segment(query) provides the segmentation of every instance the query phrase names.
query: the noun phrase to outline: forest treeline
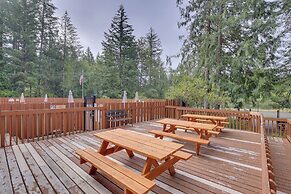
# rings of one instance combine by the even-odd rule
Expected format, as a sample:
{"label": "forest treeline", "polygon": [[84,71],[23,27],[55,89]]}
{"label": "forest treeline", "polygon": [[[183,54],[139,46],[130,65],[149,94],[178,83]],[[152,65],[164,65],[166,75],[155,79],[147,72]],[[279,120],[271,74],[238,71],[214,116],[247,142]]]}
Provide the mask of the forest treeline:
{"label": "forest treeline", "polygon": [[81,97],[81,88],[79,80],[83,70],[84,74],[84,91],[85,95],[95,95],[99,97],[122,98],[123,91],[127,91],[130,98],[134,97],[136,91],[140,92],[140,95],[149,98],[164,98],[164,95],[167,83],[167,77],[165,69],[165,65],[161,58],[162,49],[160,40],[158,36],[152,28],[142,37],[137,38],[133,34],[134,29],[129,23],[124,7],[120,6],[109,27],[108,31],[104,33],[105,39],[102,43],[102,52],[95,57],[89,48],[83,48],[79,41],[77,30],[74,26],[67,11],[60,19],[55,14],[56,8],[51,0],[1,0],[0,33],[0,66],[1,70],[0,81],[0,96],[18,96],[22,92],[27,96],[43,96],[47,93],[50,98],[55,96],[62,97],[67,96],[70,89],[76,97]]}
{"label": "forest treeline", "polygon": [[[0,0],[0,97],[19,96],[22,91],[27,96],[43,96],[47,94],[51,97],[67,97],[69,89],[73,91],[74,96],[81,97],[80,74],[84,72],[84,85],[85,95],[94,95],[98,97],[121,98],[123,91],[127,91],[129,99],[133,97],[137,90],[142,98],[179,98],[192,106],[218,108],[222,106],[241,107],[256,107],[261,103],[267,104],[271,107],[291,107],[290,47],[291,9],[290,1],[286,0],[277,1],[251,0],[238,1],[234,0],[195,0],[189,1],[177,0],[177,7],[180,11],[181,17],[177,27],[185,28],[187,33],[180,37],[183,44],[179,54],[172,56],[168,56],[165,62],[162,57],[162,44],[157,33],[151,27],[143,37],[134,37],[134,28],[131,24],[124,7],[120,6],[104,34],[104,40],[102,44],[102,50],[95,58],[89,47],[84,49],[79,41],[77,30],[74,26],[67,11],[60,18],[55,15],[56,8],[51,0]],[[180,57],[181,61],[176,69],[171,69],[172,57]]]}

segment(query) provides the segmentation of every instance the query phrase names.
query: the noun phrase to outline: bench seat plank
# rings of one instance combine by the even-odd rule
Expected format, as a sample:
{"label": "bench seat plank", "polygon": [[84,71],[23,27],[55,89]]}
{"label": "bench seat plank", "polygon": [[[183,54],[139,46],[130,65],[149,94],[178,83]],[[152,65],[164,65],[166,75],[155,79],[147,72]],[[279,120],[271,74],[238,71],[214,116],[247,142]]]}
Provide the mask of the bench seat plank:
{"label": "bench seat plank", "polygon": [[173,156],[176,157],[181,158],[179,159],[187,160],[192,157],[192,154],[191,154],[187,152],[182,151],[178,151],[174,153]]}
{"label": "bench seat plank", "polygon": [[191,142],[195,144],[196,144],[196,154],[199,155],[200,149],[201,144],[206,145],[208,145],[210,141],[209,140],[193,137],[183,136],[171,133],[161,131],[157,130],[152,130],[148,132],[156,135],[156,137],[164,137],[164,136],[180,140],[185,141]]}
{"label": "bench seat plank", "polygon": [[118,164],[102,155],[91,149],[87,149],[83,150],[77,150],[76,153],[84,160],[92,164],[95,168],[99,169],[105,173],[108,177],[112,178],[115,182],[119,183],[123,186],[125,190],[127,189],[134,193],[146,193],[155,186],[154,182],[149,180],[142,176],[135,173],[135,172],[131,171],[125,167]]}
{"label": "bench seat plank", "polygon": [[171,133],[169,133],[157,130],[152,130],[148,132],[151,133],[158,135],[170,137],[184,141],[192,142],[207,145],[209,144],[209,140],[202,139],[194,137],[183,136]]}
{"label": "bench seat plank", "polygon": [[[221,133],[219,131],[209,130],[206,132],[214,135],[218,135]],[[177,128],[186,130],[190,130],[193,131],[193,129],[181,126],[177,126]],[[217,129],[220,129],[220,126],[216,126]]]}

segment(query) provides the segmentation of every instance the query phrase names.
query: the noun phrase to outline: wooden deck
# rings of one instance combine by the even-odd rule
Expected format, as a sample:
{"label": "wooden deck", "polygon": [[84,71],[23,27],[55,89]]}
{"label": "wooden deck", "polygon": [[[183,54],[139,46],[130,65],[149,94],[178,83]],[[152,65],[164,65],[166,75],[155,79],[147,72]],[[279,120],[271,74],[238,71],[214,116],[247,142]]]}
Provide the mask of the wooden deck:
{"label": "wooden deck", "polygon": [[[92,135],[98,131],[82,133],[62,137],[6,147],[0,149],[0,184],[1,188],[0,193],[32,193],[30,192],[42,193],[123,193],[121,189],[101,174],[98,173],[93,176],[88,175],[89,165],[79,165],[79,159],[75,152],[79,148],[91,147],[95,149],[99,148],[101,141]],[[261,166],[260,143],[260,135],[251,132],[247,132],[229,129],[224,129],[222,133],[217,137],[211,138],[211,142],[208,147],[202,146],[201,151],[201,156],[194,156],[187,161],[180,161],[175,165],[176,169],[176,175],[172,178],[167,171],[155,179],[156,185],[151,192],[159,193],[261,193]],[[142,172],[142,165],[145,158],[137,154],[131,159],[123,151],[112,155],[109,158],[135,171]],[[151,136],[147,131],[155,129],[161,129],[161,125],[157,124],[153,121],[149,121],[125,127],[136,132]],[[185,150],[195,154],[193,144],[185,143]],[[187,132],[188,135],[193,135],[193,132]],[[185,133],[182,130],[176,133]]]}
{"label": "wooden deck", "polygon": [[284,139],[276,137],[269,137],[268,139],[270,147],[271,154],[273,166],[274,168],[275,180],[277,185],[277,189],[278,193],[291,193],[291,143],[286,139]]}

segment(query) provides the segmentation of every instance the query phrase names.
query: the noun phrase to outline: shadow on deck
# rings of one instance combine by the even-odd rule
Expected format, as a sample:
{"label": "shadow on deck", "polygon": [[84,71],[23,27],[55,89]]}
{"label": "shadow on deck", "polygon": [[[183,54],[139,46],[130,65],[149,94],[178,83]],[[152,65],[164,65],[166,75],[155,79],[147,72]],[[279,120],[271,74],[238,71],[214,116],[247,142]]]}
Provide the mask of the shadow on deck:
{"label": "shadow on deck", "polygon": [[[94,132],[81,133],[62,137],[6,147],[0,149],[0,177],[1,193],[25,193],[33,191],[45,193],[54,193],[58,192],[65,193],[123,193],[123,190],[99,173],[93,176],[87,174],[90,165],[80,165],[78,157],[75,152],[79,148],[91,147],[97,150],[102,142],[92,135],[100,131],[92,131]],[[255,133],[228,129],[224,129],[222,133],[217,137],[212,137],[211,142],[209,146],[202,146],[201,151],[201,156],[194,155],[187,161],[180,161],[175,165],[176,169],[176,173],[174,177],[170,176],[167,171],[155,179],[156,185],[151,192],[157,193],[261,193],[262,188],[260,142],[260,135]],[[124,151],[112,154],[109,158],[135,171],[141,172],[144,164],[144,158],[136,153],[131,160]],[[153,121],[138,123],[133,126],[122,127],[129,130],[151,136],[153,136],[146,131],[154,129],[161,129],[161,125],[157,124]],[[195,154],[194,144],[185,143],[184,150]],[[192,133],[187,131],[187,135],[195,135]],[[176,133],[184,133],[182,130]]]}

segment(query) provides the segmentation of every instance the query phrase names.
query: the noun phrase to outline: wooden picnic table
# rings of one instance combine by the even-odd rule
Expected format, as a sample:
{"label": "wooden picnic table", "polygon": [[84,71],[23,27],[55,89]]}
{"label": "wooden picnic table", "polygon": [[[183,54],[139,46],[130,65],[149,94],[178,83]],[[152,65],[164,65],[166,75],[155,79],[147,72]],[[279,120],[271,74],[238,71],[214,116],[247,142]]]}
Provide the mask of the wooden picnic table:
{"label": "wooden picnic table", "polygon": [[228,121],[227,120],[228,118],[227,117],[213,116],[205,115],[189,114],[185,114],[183,115],[182,116],[182,117],[187,119],[189,121],[196,122],[198,118],[199,119],[208,120],[212,122],[214,124],[219,126],[223,126],[222,122]]}
{"label": "wooden picnic table", "polygon": [[[216,126],[217,125],[211,124],[200,123],[189,121],[173,119],[165,118],[155,121],[158,123],[163,124],[163,130],[164,132],[175,133],[175,132],[177,129],[178,128],[195,131],[199,136],[199,138],[208,140],[209,138],[210,136],[211,138],[212,133],[210,133],[210,132],[215,130]],[[168,128],[166,127],[169,126]]]}
{"label": "wooden picnic table", "polygon": [[[97,137],[103,139],[103,141],[99,150],[99,153],[105,156],[122,150],[125,150],[130,158],[134,156],[134,153],[137,153],[146,157],[147,158],[145,163],[141,174],[146,178],[152,180],[154,179],[162,173],[167,170],[169,170],[170,174],[173,175],[175,174],[175,170],[173,165],[181,159],[185,160],[190,158],[191,154],[179,150],[184,146],[177,143],[164,141],[160,139],[153,138],[130,131],[122,129],[115,129],[107,131],[94,134]],[[109,147],[110,142],[113,146]]]}

